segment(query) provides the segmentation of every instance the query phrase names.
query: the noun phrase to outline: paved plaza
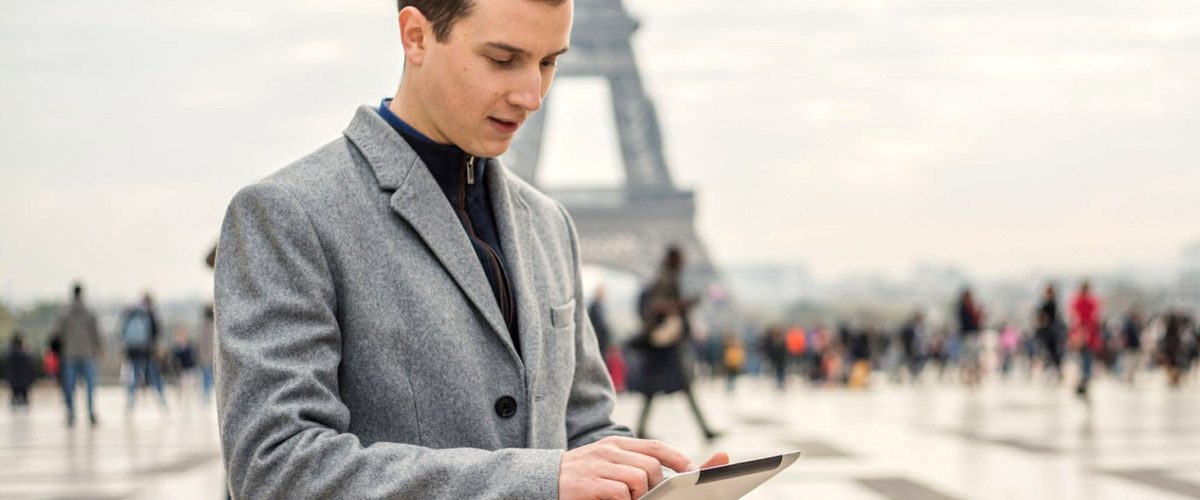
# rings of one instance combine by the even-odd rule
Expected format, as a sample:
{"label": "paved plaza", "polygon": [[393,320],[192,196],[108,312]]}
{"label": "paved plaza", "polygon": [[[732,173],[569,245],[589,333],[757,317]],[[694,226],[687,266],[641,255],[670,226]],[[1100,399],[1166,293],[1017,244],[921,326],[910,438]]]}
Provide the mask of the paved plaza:
{"label": "paved plaza", "polygon": [[[919,387],[879,385],[865,391],[797,386],[781,394],[766,381],[743,379],[731,397],[718,382],[699,384],[697,394],[713,426],[726,433],[711,445],[706,445],[682,397],[656,398],[648,432],[699,459],[717,449],[728,451],[736,461],[792,449],[805,451],[797,464],[747,497],[753,499],[1028,499],[1163,499],[1200,498],[1200,394],[1195,383],[1178,391],[1168,391],[1160,380],[1147,378],[1135,389],[1104,380],[1095,385],[1090,405],[1077,400],[1067,389],[1028,382],[991,382],[976,390],[932,382]],[[126,414],[122,390],[105,386],[99,393],[101,423],[94,429],[83,423],[67,430],[58,395],[46,386],[33,395],[33,410],[28,413],[0,412],[0,498],[115,498],[188,500],[221,498],[222,474],[213,408],[172,397],[167,412],[149,402]],[[622,396],[615,417],[622,422],[634,423],[640,409],[640,397]]]}

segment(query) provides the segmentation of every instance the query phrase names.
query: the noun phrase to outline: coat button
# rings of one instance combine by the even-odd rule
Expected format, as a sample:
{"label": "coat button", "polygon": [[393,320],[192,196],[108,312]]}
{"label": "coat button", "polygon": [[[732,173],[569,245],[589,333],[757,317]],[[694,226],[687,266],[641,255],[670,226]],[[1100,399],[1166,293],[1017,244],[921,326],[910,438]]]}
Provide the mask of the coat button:
{"label": "coat button", "polygon": [[512,396],[503,396],[496,401],[495,406],[495,411],[501,418],[511,418],[517,412],[517,402]]}

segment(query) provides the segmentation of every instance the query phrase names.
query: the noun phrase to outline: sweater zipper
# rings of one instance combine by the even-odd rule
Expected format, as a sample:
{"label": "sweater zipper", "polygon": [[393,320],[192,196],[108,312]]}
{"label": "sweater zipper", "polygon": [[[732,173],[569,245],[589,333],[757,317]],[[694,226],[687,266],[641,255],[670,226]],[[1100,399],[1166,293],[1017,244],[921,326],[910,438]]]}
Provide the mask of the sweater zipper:
{"label": "sweater zipper", "polygon": [[466,162],[467,184],[470,185],[474,185],[475,179],[475,167],[474,165],[476,157],[472,155],[465,155]]}
{"label": "sweater zipper", "polygon": [[459,214],[464,222],[469,237],[484,249],[498,282],[499,294],[498,301],[505,319],[506,325],[511,328],[513,322],[511,317],[512,309],[509,298],[510,291],[505,269],[502,262],[494,249],[477,234],[469,217],[466,205],[467,185],[474,185],[475,163],[476,157],[472,155],[466,155],[465,171],[466,175],[466,182],[460,185]]}

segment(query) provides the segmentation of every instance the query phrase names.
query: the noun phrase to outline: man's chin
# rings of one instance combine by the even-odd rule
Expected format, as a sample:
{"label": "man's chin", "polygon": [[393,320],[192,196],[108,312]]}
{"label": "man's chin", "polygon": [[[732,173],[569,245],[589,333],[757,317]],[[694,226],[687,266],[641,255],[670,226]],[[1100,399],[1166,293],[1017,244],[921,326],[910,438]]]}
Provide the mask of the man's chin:
{"label": "man's chin", "polygon": [[493,158],[498,157],[505,153],[509,148],[511,144],[511,139],[506,141],[491,141],[479,146],[479,151],[469,152],[477,156],[482,157]]}

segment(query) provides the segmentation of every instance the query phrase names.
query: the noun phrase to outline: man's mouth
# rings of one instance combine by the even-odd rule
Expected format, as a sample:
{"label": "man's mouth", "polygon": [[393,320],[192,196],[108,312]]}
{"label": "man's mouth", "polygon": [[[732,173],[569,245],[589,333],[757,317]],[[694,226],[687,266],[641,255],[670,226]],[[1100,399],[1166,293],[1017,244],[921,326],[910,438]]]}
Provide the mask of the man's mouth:
{"label": "man's mouth", "polygon": [[491,124],[500,131],[504,133],[512,133],[516,131],[522,123],[519,121],[514,121],[506,120],[494,117],[489,117],[488,119]]}

